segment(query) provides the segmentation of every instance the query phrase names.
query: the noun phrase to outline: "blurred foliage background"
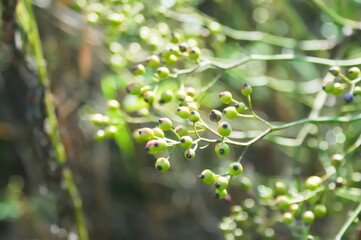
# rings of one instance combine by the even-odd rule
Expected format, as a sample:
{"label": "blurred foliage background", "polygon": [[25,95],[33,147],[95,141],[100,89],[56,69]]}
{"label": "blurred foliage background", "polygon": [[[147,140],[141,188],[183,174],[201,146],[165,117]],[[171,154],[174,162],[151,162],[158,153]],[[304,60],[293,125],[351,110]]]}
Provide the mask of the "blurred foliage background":
{"label": "blurred foliage background", "polygon": [[[135,143],[131,134],[137,128],[155,126],[159,117],[171,116],[181,123],[175,116],[176,103],[161,105],[154,110],[139,98],[126,95],[124,87],[135,79],[150,80],[152,75],[134,76],[130,68],[153,54],[159,54],[167,48],[174,32],[178,33],[182,42],[198,46],[204,57],[216,60],[236,60],[251,54],[271,55],[285,53],[332,59],[350,59],[361,58],[361,42],[360,27],[337,21],[314,1],[270,0],[241,1],[229,0],[164,0],[156,1],[114,0],[94,1],[78,0],[46,1],[40,0],[32,1],[41,39],[46,66],[51,84],[44,87],[51,90],[58,120],[58,129],[66,154],[67,162],[63,165],[58,163],[48,134],[49,126],[44,108],[44,88],[38,79],[36,62],[29,48],[31,40],[20,23],[15,0],[2,0],[1,9],[2,13],[0,57],[0,239],[78,239],[72,203],[63,181],[61,171],[65,168],[71,169],[83,203],[83,208],[90,239],[224,239],[224,235],[218,226],[222,218],[230,214],[230,206],[243,203],[263,189],[258,186],[272,186],[277,179],[289,183],[288,188],[299,188],[307,176],[324,174],[330,166],[329,159],[332,154],[345,152],[359,137],[361,130],[359,122],[352,123],[298,126],[270,136],[249,148],[243,160],[245,178],[235,178],[229,191],[233,199],[222,201],[213,198],[213,191],[196,177],[204,168],[223,170],[242,153],[242,148],[233,148],[227,160],[219,159],[209,148],[197,151],[197,157],[192,162],[184,161],[180,149],[173,154],[172,171],[162,174],[154,170],[154,157],[146,154],[143,144]],[[322,84],[332,78],[328,73],[328,67],[307,62],[285,61],[252,61],[230,70],[206,69],[159,84],[159,89],[177,89],[181,83],[198,91],[211,82],[220,73],[220,79],[208,88],[201,101],[200,115],[205,116],[214,108],[221,110],[224,106],[218,100],[219,91],[230,90],[236,99],[243,99],[238,89],[245,81],[253,86],[254,110],[268,121],[289,122],[308,117],[311,111],[316,116],[346,116],[360,112],[361,101],[356,98],[352,104],[346,105],[341,96],[327,95],[322,91]],[[347,189],[338,194],[322,196],[328,204],[330,217],[316,221],[309,231],[323,239],[333,239],[343,222],[361,199],[359,194],[348,194]],[[97,112],[106,114],[106,99],[117,99],[121,104],[123,124],[116,137],[100,142],[93,139],[97,129],[88,120],[90,114]],[[342,16],[361,22],[361,0],[325,0],[326,5]],[[361,176],[360,151],[355,150],[347,170],[339,173],[354,189],[360,189]],[[267,234],[250,235],[248,239],[294,239],[290,230],[281,224],[275,224],[276,236]],[[231,121],[233,127],[241,131],[258,130],[263,128],[262,124],[244,119]],[[361,239],[359,226],[355,225],[345,239]],[[192,66],[192,62],[176,63],[172,68],[185,69]],[[265,231],[268,225],[262,220],[254,231]],[[249,190],[240,187],[249,178],[253,187]],[[299,144],[291,139],[298,136]],[[273,215],[271,210],[264,215]]]}

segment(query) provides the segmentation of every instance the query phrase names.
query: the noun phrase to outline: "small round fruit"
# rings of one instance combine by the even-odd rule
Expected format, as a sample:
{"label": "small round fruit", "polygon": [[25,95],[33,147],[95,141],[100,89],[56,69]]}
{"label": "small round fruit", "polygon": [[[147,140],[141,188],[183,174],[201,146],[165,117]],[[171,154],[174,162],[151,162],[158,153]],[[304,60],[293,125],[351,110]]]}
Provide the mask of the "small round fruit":
{"label": "small round fruit", "polygon": [[164,131],[167,131],[171,129],[172,127],[172,121],[168,118],[162,118],[158,120],[159,124],[159,128]]}
{"label": "small round fruit", "polygon": [[219,190],[222,190],[227,188],[228,186],[228,182],[227,178],[223,177],[218,177],[215,182],[215,188]]}
{"label": "small round fruit", "polygon": [[119,102],[117,100],[111,99],[113,100],[108,100],[107,103],[107,107],[110,111],[114,111],[119,110],[120,106]]}
{"label": "small round fruit", "polygon": [[184,136],[188,134],[188,129],[184,126],[180,125],[178,126],[174,129],[176,132],[180,137]]}
{"label": "small round fruit", "polygon": [[321,185],[322,181],[322,179],[320,177],[316,176],[309,176],[311,177],[307,178],[305,184],[306,184],[306,188],[312,191],[316,189]]}
{"label": "small round fruit", "polygon": [[89,121],[95,125],[95,126],[99,126],[103,124],[103,120],[104,116],[102,114],[98,113],[95,113],[89,116]]}
{"label": "small round fruit", "polygon": [[172,32],[171,35],[171,43],[179,43],[180,35],[180,34],[176,32]]}
{"label": "small round fruit", "polygon": [[171,65],[175,64],[178,60],[177,56],[173,55],[175,54],[170,54],[165,60],[165,64],[170,65]]}
{"label": "small round fruit", "polygon": [[238,115],[238,113],[235,107],[229,106],[231,107],[228,107],[223,110],[223,114],[229,119],[233,119],[237,117]]}
{"label": "small round fruit", "polygon": [[307,224],[312,224],[315,218],[315,216],[313,212],[311,211],[305,211],[302,216],[302,221]]}
{"label": "small round fruit", "polygon": [[247,191],[251,189],[252,184],[251,180],[247,177],[242,177],[240,181],[240,184],[243,189]]}
{"label": "small round fruit", "polygon": [[344,95],[344,99],[345,103],[351,103],[353,101],[354,97],[355,96],[351,93],[347,93]]}
{"label": "small round fruit", "polygon": [[157,139],[154,143],[155,148],[156,146],[157,152],[159,152],[163,151],[167,149],[167,144],[166,140],[163,139],[163,138],[159,138],[161,139]]}
{"label": "small round fruit", "polygon": [[336,168],[340,166],[343,161],[343,156],[340,154],[335,154],[331,156],[331,164]]}
{"label": "small round fruit", "polygon": [[232,100],[232,94],[228,91],[223,91],[225,92],[221,92],[219,95],[220,101],[225,104],[227,104],[231,102]]}
{"label": "small round fruit", "polygon": [[145,72],[146,71],[145,68],[142,64],[140,64],[136,65],[133,69],[133,73],[136,75],[143,75]]}
{"label": "small round fruit", "polygon": [[247,111],[247,109],[246,105],[242,102],[239,102],[235,104],[236,111],[239,113],[241,113],[245,111],[246,109]]}
{"label": "small round fruit", "polygon": [[148,141],[154,138],[154,134],[152,130],[153,129],[147,128],[142,128],[138,130],[139,136],[140,134],[140,139],[143,141]]}
{"label": "small round fruit", "polygon": [[223,142],[219,142],[221,143],[216,144],[215,149],[215,153],[220,157],[225,157],[229,154],[230,150],[230,149],[229,145]]}
{"label": "small round fruit", "polygon": [[182,90],[178,90],[176,94],[176,96],[177,100],[182,101],[184,101],[187,95],[186,91]]}
{"label": "small round fruit", "polygon": [[218,122],[220,121],[222,117],[222,113],[220,111],[216,110],[212,110],[209,115],[209,119],[214,122]]}
{"label": "small round fruit", "polygon": [[178,47],[181,53],[182,52],[183,53],[187,51],[188,47],[189,46],[185,43],[180,43],[178,46]]}
{"label": "small round fruit", "polygon": [[149,141],[148,141],[145,147],[146,152],[149,154],[153,155],[157,153],[158,153],[159,149],[159,148],[154,145],[158,142],[155,140],[151,140]]}
{"label": "small round fruit", "polygon": [[251,95],[252,91],[252,87],[246,83],[245,82],[241,88],[241,92],[244,96],[248,96]]}
{"label": "small round fruit", "polygon": [[352,68],[348,69],[347,76],[350,80],[353,80],[357,78],[361,72],[359,68],[357,67],[350,67]]}
{"label": "small round fruit", "polygon": [[336,95],[340,95],[343,91],[344,88],[342,84],[340,83],[336,83],[338,82],[334,83],[332,94]]}
{"label": "small round fruit", "polygon": [[155,96],[153,95],[155,95],[153,91],[146,91],[145,93],[144,91],[143,97],[144,101],[150,104],[152,104],[154,100]]}
{"label": "small round fruit", "polygon": [[164,138],[164,134],[163,130],[162,130],[159,128],[154,128],[152,129],[154,136],[155,136],[159,138]]}
{"label": "small round fruit", "polygon": [[157,73],[158,77],[162,79],[168,77],[170,73],[168,68],[164,67],[160,67],[157,69]]}
{"label": "small round fruit", "polygon": [[194,110],[193,109],[190,113],[189,120],[193,122],[198,122],[200,120],[200,116],[199,112],[198,112]]}
{"label": "small round fruit", "polygon": [[193,141],[191,137],[189,136],[184,136],[180,138],[180,144],[183,148],[187,149],[191,147],[193,143]]}
{"label": "small round fruit", "polygon": [[170,90],[166,90],[162,92],[161,95],[159,102],[160,103],[162,104],[167,103],[171,101],[173,96],[173,92]]}
{"label": "small round fruit", "polygon": [[200,54],[200,49],[196,47],[194,47],[190,49],[189,52],[189,57],[190,59],[195,60],[199,58]]}
{"label": "small round fruit", "polygon": [[291,205],[290,200],[287,196],[283,195],[281,195],[277,197],[276,200],[277,207],[282,210],[285,210],[286,209]]}
{"label": "small round fruit", "polygon": [[354,89],[353,93],[355,97],[356,96],[361,95],[361,87],[360,86],[356,86]]}
{"label": "small round fruit", "polygon": [[189,118],[190,114],[190,112],[189,108],[184,106],[181,106],[177,108],[177,115],[182,118],[184,119]]}
{"label": "small round fruit", "polygon": [[320,218],[324,217],[327,213],[327,209],[325,205],[321,204],[317,204],[314,209],[314,212],[315,216]]}
{"label": "small round fruit", "polygon": [[191,111],[196,110],[197,111],[198,110],[198,106],[197,103],[193,102],[190,102],[186,103],[186,105]]}
{"label": "small round fruit", "polygon": [[207,169],[201,172],[200,177],[205,184],[209,184],[210,185],[215,183],[216,179],[215,175],[211,170]]}
{"label": "small round fruit", "polygon": [[150,55],[147,59],[147,62],[148,66],[152,67],[153,68],[157,67],[160,63],[160,60],[158,56],[154,55],[151,56]]}
{"label": "small round fruit", "polygon": [[128,94],[135,95],[139,95],[141,92],[141,84],[140,84],[136,82],[130,82],[132,83],[128,83],[126,90]]}
{"label": "small round fruit", "polygon": [[323,88],[323,90],[327,93],[332,93],[334,89],[334,83],[331,81],[329,81],[325,83],[322,88]]}
{"label": "small round fruit", "polygon": [[168,171],[170,167],[170,163],[169,163],[168,159],[161,157],[163,158],[158,158],[155,163],[155,168],[160,172],[164,172]]}
{"label": "small round fruit", "polygon": [[274,184],[276,191],[280,194],[285,194],[287,190],[285,183],[278,181]]}
{"label": "small round fruit", "polygon": [[223,122],[219,124],[217,128],[219,134],[223,136],[229,136],[231,134],[232,130],[231,126],[227,122]]}
{"label": "small round fruit", "polygon": [[289,212],[285,212],[282,216],[282,222],[285,224],[291,224],[293,222],[294,218],[294,216]]}
{"label": "small round fruit", "polygon": [[232,162],[234,163],[231,163],[229,167],[229,171],[231,175],[240,175],[243,171],[243,165],[242,167],[241,163],[237,162]]}
{"label": "small round fruit", "polygon": [[291,212],[294,216],[297,215],[300,211],[300,206],[297,204],[296,203],[292,204],[289,208],[290,214]]}
{"label": "small round fruit", "polygon": [[106,135],[105,131],[101,129],[97,131],[95,137],[94,137],[96,141],[101,141],[105,139]]}
{"label": "small round fruit", "polygon": [[329,68],[329,72],[334,76],[338,76],[339,75],[341,71],[339,67],[337,66],[333,66]]}
{"label": "small round fruit", "polygon": [[184,157],[188,160],[192,160],[195,156],[195,152],[194,150],[189,148],[190,149],[185,150],[184,155]]}
{"label": "small round fruit", "polygon": [[221,189],[216,189],[215,192],[215,198],[220,199],[224,199],[227,195],[228,194],[226,189],[219,190]]}

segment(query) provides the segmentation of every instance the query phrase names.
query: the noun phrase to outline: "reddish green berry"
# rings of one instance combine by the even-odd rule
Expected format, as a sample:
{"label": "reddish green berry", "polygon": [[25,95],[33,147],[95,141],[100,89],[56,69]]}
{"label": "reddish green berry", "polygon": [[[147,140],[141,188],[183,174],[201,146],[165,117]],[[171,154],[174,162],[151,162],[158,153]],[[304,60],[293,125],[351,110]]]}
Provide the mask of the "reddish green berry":
{"label": "reddish green berry", "polygon": [[159,102],[160,103],[162,104],[167,103],[171,101],[173,96],[173,92],[170,90],[166,90],[162,92],[161,95]]}
{"label": "reddish green berry", "polygon": [[312,224],[315,218],[315,216],[313,212],[311,211],[305,211],[302,216],[302,221],[307,224]]}
{"label": "reddish green berry", "polygon": [[157,69],[157,73],[158,77],[162,79],[168,77],[170,73],[168,68],[164,67],[160,67]]}
{"label": "reddish green berry", "polygon": [[220,121],[222,117],[222,113],[220,111],[216,110],[212,110],[209,115],[209,119],[214,122],[218,122]]}
{"label": "reddish green berry", "polygon": [[325,205],[321,204],[317,204],[314,209],[314,212],[315,216],[320,218],[324,217],[327,213],[327,209]]}
{"label": "reddish green berry", "polygon": [[216,189],[215,192],[215,198],[220,199],[224,199],[227,195],[228,194],[226,189],[219,190],[221,189]]}
{"label": "reddish green berry", "polygon": [[144,91],[143,97],[144,101],[150,104],[152,104],[154,100],[155,96],[153,95],[155,95],[153,91],[146,91],[145,93]]}
{"label": "reddish green berry", "polygon": [[246,109],[247,111],[247,109],[246,105],[242,102],[239,102],[235,104],[235,108],[238,113],[241,113],[245,111]]}
{"label": "reddish green berry", "polygon": [[359,68],[357,67],[353,67],[349,69],[348,68],[347,77],[351,80],[353,80],[357,78],[361,72]]}
{"label": "reddish green berry", "polygon": [[199,112],[198,112],[194,110],[193,109],[190,113],[189,120],[193,122],[198,122],[200,120],[200,116]]}
{"label": "reddish green berry", "polygon": [[338,66],[334,66],[329,68],[329,72],[334,76],[338,76],[339,75],[341,71],[339,67]]}
{"label": "reddish green berry", "polygon": [[221,92],[219,95],[220,101],[225,104],[227,104],[231,102],[232,100],[232,94],[228,91],[223,91],[225,92]]}
{"label": "reddish green berry", "polygon": [[177,115],[182,118],[184,119],[189,118],[190,114],[190,112],[189,108],[184,106],[181,106],[177,108]]}
{"label": "reddish green berry", "polygon": [[309,176],[311,177],[307,178],[305,184],[306,184],[306,188],[312,191],[316,189],[321,185],[322,181],[322,179],[320,177],[316,176]]}
{"label": "reddish green berry", "polygon": [[147,59],[147,62],[148,66],[152,67],[153,68],[157,67],[160,63],[160,60],[158,56],[154,55],[151,56],[150,55]]}
{"label": "reddish green berry", "polygon": [[188,134],[188,129],[184,126],[180,125],[178,126],[174,129],[176,132],[180,137],[184,136]]}
{"label": "reddish green berry", "polygon": [[155,167],[158,171],[163,172],[164,172],[168,171],[170,167],[170,163],[169,163],[168,159],[164,158],[163,156],[162,158],[158,158],[155,163]]}
{"label": "reddish green berry", "polygon": [[185,150],[184,155],[184,157],[188,160],[192,160],[195,156],[195,152],[194,150],[189,148],[190,149]]}
{"label": "reddish green berry", "polygon": [[184,136],[180,138],[180,144],[182,147],[187,149],[191,147],[193,143],[193,141],[191,137],[189,136]]}
{"label": "reddish green berry", "polygon": [[243,171],[243,165],[242,167],[241,163],[237,162],[232,162],[234,163],[231,163],[229,167],[229,171],[231,175],[240,175]]}
{"label": "reddish green berry", "polygon": [[157,153],[158,153],[159,149],[159,148],[155,146],[155,142],[156,143],[158,142],[155,140],[151,140],[149,141],[148,141],[145,147],[146,152],[149,154],[153,155]]}
{"label": "reddish green berry", "polygon": [[145,72],[146,71],[145,68],[142,64],[140,64],[136,65],[133,69],[133,73],[136,75],[143,75]]}
{"label": "reddish green berry", "polygon": [[277,207],[282,210],[285,210],[286,209],[291,205],[290,200],[287,196],[283,195],[281,195],[277,197],[276,200]]}
{"label": "reddish green berry", "polygon": [[159,128],[164,131],[167,131],[171,129],[172,127],[172,121],[168,118],[162,118],[158,120],[159,124]]}
{"label": "reddish green berry", "polygon": [[152,130],[153,129],[147,128],[142,128],[138,130],[139,135],[141,140],[144,141],[148,141],[154,138],[154,134]]}
{"label": "reddish green berry", "polygon": [[215,153],[220,157],[225,157],[229,154],[230,150],[230,149],[229,145],[223,142],[219,142],[221,143],[216,144],[215,149]]}
{"label": "reddish green berry", "polygon": [[154,128],[152,129],[154,136],[155,136],[159,138],[164,138],[164,134],[163,130],[162,130],[159,128]]}
{"label": "reddish green berry", "polygon": [[219,124],[217,128],[219,134],[223,136],[229,136],[231,134],[232,130],[231,126],[227,122],[223,122]]}
{"label": "reddish green berry", "polygon": [[248,96],[251,95],[252,91],[253,91],[251,86],[246,83],[245,82],[241,88],[241,92],[244,96]]}
{"label": "reddish green berry", "polygon": [[189,58],[195,60],[199,58],[200,54],[200,49],[196,47],[194,47],[190,49],[189,52]]}
{"label": "reddish green berry", "polygon": [[223,110],[223,114],[229,119],[233,119],[237,117],[238,115],[238,113],[235,107],[229,106],[231,107],[228,107]]}
{"label": "reddish green berry", "polygon": [[131,82],[130,84],[129,82],[126,89],[127,93],[128,93],[132,95],[139,95],[141,92],[141,85],[139,83],[135,82]]}
{"label": "reddish green berry", "polygon": [[223,190],[227,188],[228,186],[228,182],[227,178],[223,177],[218,177],[215,182],[215,188],[219,190]]}
{"label": "reddish green berry", "polygon": [[202,172],[200,176],[200,177],[205,184],[214,184],[216,180],[215,174],[211,171],[211,170],[207,169],[203,171]]}
{"label": "reddish green berry", "polygon": [[156,147],[157,152],[159,152],[163,151],[167,149],[167,142],[163,139],[162,138],[155,140],[154,145],[155,149]]}

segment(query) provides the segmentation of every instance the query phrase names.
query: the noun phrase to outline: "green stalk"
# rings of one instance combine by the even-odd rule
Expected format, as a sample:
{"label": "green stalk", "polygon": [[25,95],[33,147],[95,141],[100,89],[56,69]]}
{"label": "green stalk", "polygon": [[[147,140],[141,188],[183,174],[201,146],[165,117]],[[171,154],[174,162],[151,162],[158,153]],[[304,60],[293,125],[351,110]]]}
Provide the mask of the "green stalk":
{"label": "green stalk", "polygon": [[354,212],[347,220],[341,228],[337,234],[335,238],[335,240],[341,240],[343,236],[349,227],[352,223],[357,217],[360,214],[361,210],[361,202],[357,207]]}

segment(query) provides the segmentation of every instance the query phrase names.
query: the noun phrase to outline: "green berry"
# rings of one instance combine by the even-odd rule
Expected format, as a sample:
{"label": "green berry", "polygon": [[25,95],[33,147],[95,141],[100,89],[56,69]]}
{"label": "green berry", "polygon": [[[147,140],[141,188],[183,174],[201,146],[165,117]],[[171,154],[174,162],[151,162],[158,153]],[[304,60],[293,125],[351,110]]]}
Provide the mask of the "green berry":
{"label": "green berry", "polygon": [[227,188],[228,186],[228,182],[227,178],[223,177],[218,177],[215,182],[215,188],[219,190],[223,190]]}
{"label": "green berry", "polygon": [[144,141],[148,141],[154,138],[154,134],[152,130],[153,129],[147,128],[141,128],[143,129],[139,129],[138,132],[141,140]]}
{"label": "green berry", "polygon": [[177,100],[182,101],[184,101],[187,95],[186,91],[184,90],[178,90],[176,94],[176,96]]}
{"label": "green berry", "polygon": [[282,222],[285,224],[291,224],[293,222],[294,218],[294,216],[289,212],[285,212],[282,216]]}
{"label": "green berry", "polygon": [[209,119],[214,122],[218,122],[220,121],[222,117],[222,113],[220,111],[216,110],[212,110],[209,115]]}
{"label": "green berry", "polygon": [[193,143],[193,141],[191,137],[189,136],[184,136],[180,138],[180,144],[183,148],[187,149],[191,147]]}
{"label": "green berry", "polygon": [[228,107],[223,110],[223,114],[229,119],[233,119],[237,117],[238,115],[238,113],[235,107],[229,106],[231,107]]}
{"label": "green berry", "polygon": [[114,111],[119,110],[120,106],[119,102],[117,100],[111,99],[113,100],[108,100],[107,102],[107,106],[110,111]]}
{"label": "green berry", "polygon": [[338,168],[341,164],[343,161],[343,156],[340,154],[335,154],[331,156],[331,164],[336,168]]}
{"label": "green berry", "polygon": [[235,104],[235,108],[238,113],[241,113],[245,111],[246,109],[247,111],[247,109],[246,105],[242,102],[239,102]]}
{"label": "green berry", "polygon": [[94,137],[96,141],[101,141],[105,139],[106,135],[105,131],[101,129],[97,131],[95,137]]}
{"label": "green berry", "polygon": [[242,167],[241,163],[237,162],[232,162],[234,163],[231,163],[229,167],[229,171],[231,175],[240,175],[243,171],[243,165]]}
{"label": "green berry", "polygon": [[290,200],[287,196],[283,195],[281,195],[277,197],[276,200],[277,207],[282,210],[288,209],[287,208],[290,206],[291,202],[290,204]]}
{"label": "green berry", "polygon": [[305,184],[306,184],[306,188],[312,191],[316,189],[321,185],[322,181],[322,179],[320,177],[316,176],[309,176],[311,177],[307,178]]}
{"label": "green berry", "polygon": [[149,154],[153,155],[159,152],[159,148],[156,146],[154,145],[158,142],[155,140],[152,140],[148,141],[145,147],[146,152]]}
{"label": "green berry", "polygon": [[311,211],[305,211],[302,216],[302,221],[307,224],[312,224],[315,218],[315,216],[313,212]]}
{"label": "green berry", "polygon": [[188,160],[192,160],[195,156],[195,152],[194,150],[189,148],[190,149],[185,150],[184,155],[184,157]]}
{"label": "green berry", "polygon": [[242,211],[242,207],[239,205],[235,205],[231,207],[231,211],[232,215],[237,215],[241,213]]}
{"label": "green berry", "polygon": [[330,81],[328,82],[326,82],[323,86],[323,90],[327,93],[332,93],[334,90],[334,83]]}
{"label": "green berry", "polygon": [[232,100],[232,94],[228,91],[223,91],[225,92],[221,92],[219,95],[220,101],[225,104],[227,104],[231,102]]}
{"label": "green berry", "polygon": [[230,150],[230,149],[229,145],[223,142],[219,142],[221,143],[216,144],[215,149],[215,153],[220,157],[225,157],[229,154]]}
{"label": "green berry", "polygon": [[317,204],[314,209],[314,212],[315,216],[320,218],[324,217],[327,213],[327,209],[325,205],[321,204]]}
{"label": "green berry", "polygon": [[180,137],[184,136],[188,134],[188,129],[184,126],[180,125],[178,126],[174,129],[176,132]]}
{"label": "green berry", "polygon": [[151,56],[150,55],[147,59],[147,62],[148,66],[152,67],[153,68],[157,67],[160,63],[160,60],[158,56],[154,55]]}
{"label": "green berry", "polygon": [[165,59],[165,63],[168,65],[172,65],[175,64],[178,60],[177,56],[173,55],[175,54],[171,54]]}
{"label": "green berry", "polygon": [[185,88],[185,90],[188,96],[193,97],[194,97],[196,92],[194,88],[190,87],[186,87],[188,88]]}
{"label": "green berry", "polygon": [[356,86],[354,89],[353,94],[354,95],[356,96],[361,95],[361,87],[360,86]]}
{"label": "green berry", "polygon": [[136,75],[143,75],[145,72],[146,71],[145,68],[142,64],[140,64],[136,65],[133,69],[133,73]]}
{"label": "green berry", "polygon": [[252,184],[251,180],[247,177],[242,177],[240,181],[240,184],[243,189],[247,191],[251,189]]}
{"label": "green berry", "polygon": [[329,68],[329,72],[334,76],[338,76],[339,75],[341,71],[339,67],[338,66],[334,66]]}
{"label": "green berry", "polygon": [[278,181],[274,184],[276,191],[280,194],[284,194],[288,191],[287,190],[285,183]]}
{"label": "green berry", "polygon": [[168,68],[164,67],[160,67],[157,69],[157,73],[158,77],[162,79],[168,77],[170,73]]}
{"label": "green berry", "polygon": [[190,59],[195,60],[199,58],[200,54],[200,49],[196,47],[194,47],[190,49],[189,52],[189,57]]}
{"label": "green berry", "polygon": [[154,145],[157,151],[158,152],[159,152],[163,151],[167,149],[167,144],[166,140],[165,140],[161,138],[156,140],[155,139]]}
{"label": "green berry", "polygon": [[172,100],[173,94],[171,90],[166,90],[162,92],[160,98],[159,103],[163,104],[166,103],[170,102]]}
{"label": "green berry", "polygon": [[155,96],[153,95],[155,95],[153,91],[146,91],[145,93],[144,91],[143,97],[144,101],[150,104],[152,104],[154,100]]}
{"label": "green berry", "polygon": [[351,80],[352,80],[356,79],[359,75],[361,73],[359,68],[357,67],[353,67],[349,69],[348,68],[347,77]]}
{"label": "green berry", "polygon": [[96,113],[89,116],[89,121],[95,125],[95,126],[99,126],[104,124],[104,117],[103,115],[99,113]]}
{"label": "green berry", "polygon": [[117,127],[113,125],[109,125],[109,126],[105,128],[105,133],[106,137],[112,138],[115,137],[116,133],[117,133],[118,129]]}
{"label": "green berry", "polygon": [[293,214],[294,216],[297,215],[300,211],[300,207],[299,205],[295,203],[295,204],[290,205],[289,210],[289,212]]}
{"label": "green berry", "polygon": [[211,170],[207,169],[203,171],[202,172],[200,176],[200,177],[205,184],[209,184],[210,185],[215,183],[216,179],[215,175]]}
{"label": "green berry", "polygon": [[172,127],[172,121],[168,118],[162,118],[158,120],[159,124],[159,128],[164,131],[167,131],[171,129]]}
{"label": "green berry", "polygon": [[342,84],[336,82],[335,84],[334,82],[333,89],[332,93],[335,95],[340,95],[343,91],[344,88]]}
{"label": "green berry", "polygon": [[166,172],[170,168],[170,164],[168,160],[168,159],[161,157],[163,158],[158,158],[155,163],[155,167],[158,171],[162,172]]}
{"label": "green berry", "polygon": [[245,82],[241,88],[241,92],[244,96],[248,96],[251,95],[252,91],[252,87],[246,83]]}
{"label": "green berry", "polygon": [[179,43],[180,38],[180,34],[176,32],[172,32],[171,35],[171,43],[175,43],[173,44]]}
{"label": "green berry", "polygon": [[180,43],[178,46],[178,47],[180,51],[180,52],[185,53],[183,52],[187,52],[188,48],[188,45],[185,43]]}
{"label": "green berry", "polygon": [[200,116],[199,112],[198,112],[194,110],[193,109],[190,113],[189,120],[193,122],[198,122],[200,120]]}
{"label": "green berry", "polygon": [[129,82],[126,89],[127,93],[128,93],[132,95],[139,95],[141,92],[141,86],[140,84],[135,82],[131,82],[130,84]]}
{"label": "green berry", "polygon": [[177,108],[177,115],[182,118],[185,119],[189,118],[190,114],[190,112],[189,108],[184,106],[181,106]]}
{"label": "green berry", "polygon": [[229,136],[231,134],[232,130],[231,126],[227,122],[223,122],[219,124],[217,128],[219,134],[223,136]]}
{"label": "green berry", "polygon": [[155,136],[159,138],[164,138],[164,134],[163,130],[162,130],[159,128],[154,128],[152,129],[154,136]]}
{"label": "green berry", "polygon": [[186,105],[191,111],[195,110],[196,112],[198,109],[198,107],[197,103],[193,102],[189,102],[191,103],[186,103]]}
{"label": "green berry", "polygon": [[221,189],[216,189],[215,192],[215,198],[220,199],[224,199],[227,195],[228,194],[226,189],[219,190]]}
{"label": "green berry", "polygon": [[314,237],[312,235],[308,235],[306,238],[306,240],[314,240]]}

